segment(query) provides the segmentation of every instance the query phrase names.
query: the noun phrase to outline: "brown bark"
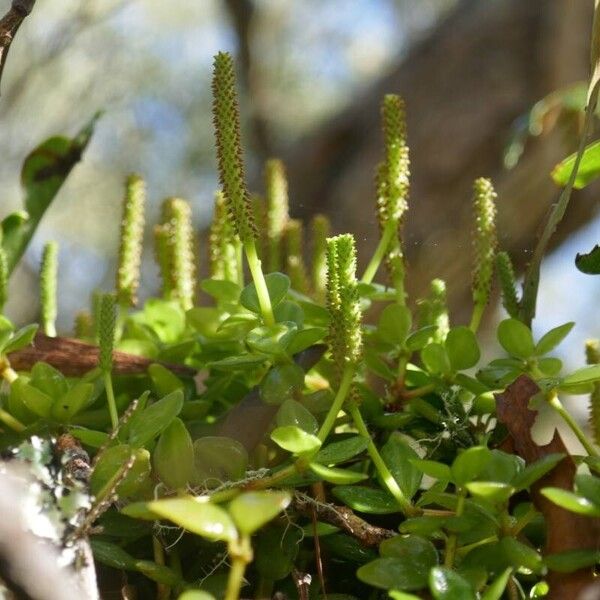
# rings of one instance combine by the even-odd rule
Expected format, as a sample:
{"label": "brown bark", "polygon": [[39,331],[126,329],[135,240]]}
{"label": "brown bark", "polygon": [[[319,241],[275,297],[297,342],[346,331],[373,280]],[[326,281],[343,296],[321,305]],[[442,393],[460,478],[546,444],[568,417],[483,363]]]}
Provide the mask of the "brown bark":
{"label": "brown bark", "polygon": [[[331,216],[337,230],[354,232],[360,244],[361,262],[365,264],[377,241],[372,173],[383,152],[379,121],[379,104],[384,93],[399,93],[406,99],[412,176],[411,200],[404,235],[409,265],[409,291],[422,296],[431,278],[440,276],[448,281],[450,304],[462,317],[469,308],[471,204],[471,182],[479,176],[492,177],[498,190],[499,230],[502,247],[510,252],[519,269],[525,265],[549,206],[559,194],[548,175],[554,164],[572,150],[573,139],[559,127],[529,143],[518,166],[509,172],[502,167],[502,153],[514,121],[545,95],[563,85],[586,78],[593,3],[558,0],[499,0],[494,3],[464,0],[452,14],[415,47],[401,63],[339,116],[289,150],[287,163],[294,211],[301,216],[324,211]],[[589,193],[578,193],[553,243],[557,242],[589,220],[598,207]]]}

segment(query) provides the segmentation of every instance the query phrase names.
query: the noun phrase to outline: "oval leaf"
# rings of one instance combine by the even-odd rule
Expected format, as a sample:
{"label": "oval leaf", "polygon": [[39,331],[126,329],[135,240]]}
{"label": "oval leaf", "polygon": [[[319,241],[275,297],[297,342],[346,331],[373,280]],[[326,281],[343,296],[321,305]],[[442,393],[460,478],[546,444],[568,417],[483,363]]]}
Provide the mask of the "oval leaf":
{"label": "oval leaf", "polygon": [[258,491],[243,493],[232,501],[229,506],[229,513],[237,526],[238,530],[247,535],[251,535],[276,516],[288,506],[291,500],[291,496],[288,492],[278,491]]}

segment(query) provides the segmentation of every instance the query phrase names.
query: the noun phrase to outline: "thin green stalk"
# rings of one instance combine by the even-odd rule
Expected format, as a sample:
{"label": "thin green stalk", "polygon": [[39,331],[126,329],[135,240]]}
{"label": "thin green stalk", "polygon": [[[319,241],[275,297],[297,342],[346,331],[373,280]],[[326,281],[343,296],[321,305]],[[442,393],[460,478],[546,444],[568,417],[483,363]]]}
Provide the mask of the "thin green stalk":
{"label": "thin green stalk", "polygon": [[549,405],[557,412],[571,429],[588,454],[589,455],[595,457],[600,457],[600,454],[589,441],[584,433],[578,424],[567,410],[563,406],[558,397],[557,392],[554,390],[550,392],[548,399]]}
{"label": "thin green stalk", "polygon": [[3,409],[0,408],[0,420],[6,425],[15,431],[19,433],[25,430],[25,425],[15,418],[9,413]]}
{"label": "thin green stalk", "polygon": [[510,529],[510,536],[516,537],[531,521],[538,513],[538,512],[533,504],[529,510],[518,519]]}
{"label": "thin green stalk", "polygon": [[41,327],[45,334],[51,337],[56,337],[56,328],[55,324],[57,313],[57,281],[58,259],[58,246],[56,242],[48,242],[44,247],[40,273],[40,277]]}
{"label": "thin green stalk", "polygon": [[483,315],[485,311],[486,306],[482,304],[476,304],[473,308],[472,318],[470,322],[469,327],[472,331],[476,333],[478,329]]}
{"label": "thin green stalk", "polygon": [[111,373],[108,371],[103,373],[103,375],[107,400],[111,421],[112,429],[116,430],[119,421],[115,398],[113,386]]}
{"label": "thin green stalk", "polygon": [[391,220],[387,222],[383,231],[377,247],[366,269],[365,270],[361,279],[361,283],[371,283],[375,275],[385,256],[390,244],[392,241],[397,231],[397,223]]}
{"label": "thin green stalk", "polygon": [[349,393],[352,383],[354,375],[354,365],[348,365],[344,370],[338,391],[322,425],[317,435],[317,436],[323,443],[333,428],[338,415]]}
{"label": "thin green stalk", "polygon": [[420,387],[404,391],[403,391],[401,395],[403,399],[411,399],[420,397],[425,395],[434,391],[436,387],[436,383],[431,383]]}
{"label": "thin green stalk", "polygon": [[[153,547],[154,562],[161,566],[165,566],[165,556],[164,549],[159,539],[155,536],[152,537]],[[167,585],[163,583],[157,583],[157,589],[156,600],[168,600],[171,596],[171,588]]]}
{"label": "thin green stalk", "polygon": [[262,273],[261,262],[257,255],[256,246],[253,239],[244,242],[244,247],[249,267],[256,290],[261,312],[266,325],[270,326],[275,324],[275,319],[273,313],[270,297],[263,272]]}
{"label": "thin green stalk", "polygon": [[[520,316],[523,322],[529,326],[535,315],[540,276],[541,262],[549,242],[565,213],[569,203],[588,137],[592,129],[594,112],[597,104],[600,90],[600,82],[598,78],[599,65],[592,63],[592,78],[591,76],[588,92],[588,100],[585,112],[583,128],[571,174],[557,201],[554,205],[534,250],[532,259],[524,277]],[[600,20],[597,5],[594,16],[594,31],[593,44],[598,42],[596,34]],[[593,47],[593,61],[598,61],[598,48]]]}
{"label": "thin green stalk", "polygon": [[243,535],[239,541],[229,543],[229,553],[232,560],[228,578],[227,586],[224,600],[238,600],[240,595],[240,591],[243,584],[245,571],[247,566],[252,561],[252,547],[249,535]]}
{"label": "thin green stalk", "polygon": [[359,409],[356,404],[352,403],[347,408],[360,435],[368,439],[369,443],[367,447],[367,451],[377,471],[388,490],[396,500],[405,515],[416,515],[418,511],[405,496],[398,484],[386,465],[373,442]]}
{"label": "thin green stalk", "polygon": [[[444,559],[444,566],[448,568],[453,568],[457,547],[457,534],[451,534],[447,540]],[[466,495],[465,497],[465,491],[461,490],[459,492],[456,510],[456,517],[462,516],[464,509]]]}

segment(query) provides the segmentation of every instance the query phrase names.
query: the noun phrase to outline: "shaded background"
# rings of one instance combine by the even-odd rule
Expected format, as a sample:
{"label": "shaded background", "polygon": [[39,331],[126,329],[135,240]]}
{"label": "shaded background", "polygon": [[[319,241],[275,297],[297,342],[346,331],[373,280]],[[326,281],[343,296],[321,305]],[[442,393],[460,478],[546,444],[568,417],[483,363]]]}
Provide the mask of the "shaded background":
{"label": "shaded background", "polygon": [[[87,305],[91,289],[113,287],[122,186],[126,174],[135,170],[147,179],[149,192],[148,235],[163,197],[174,194],[191,200],[199,235],[209,220],[217,181],[210,112],[211,57],[219,50],[233,51],[238,61],[244,134],[250,182],[260,192],[263,159],[274,154],[285,158],[289,170],[293,216],[305,216],[321,210],[332,218],[335,230],[356,232],[364,263],[376,241],[372,174],[381,152],[378,105],[384,92],[401,93],[407,100],[413,181],[405,238],[411,269],[409,287],[415,298],[434,276],[446,278],[455,323],[466,321],[470,306],[470,190],[474,177],[491,176],[498,188],[501,242],[521,267],[525,264],[546,211],[558,194],[548,175],[553,165],[574,148],[580,120],[578,112],[557,108],[548,110],[523,144],[510,144],[518,131],[528,133],[527,111],[550,92],[586,78],[592,0],[231,0],[39,0],[11,47],[0,99],[0,216],[20,205],[19,168],[25,155],[44,138],[55,133],[73,133],[99,109],[105,111],[90,146],[48,213],[11,284],[8,314],[18,322],[37,319],[37,271],[43,243],[51,238],[60,241],[59,332],[69,333],[75,310]],[[578,324],[561,354],[569,367],[583,363],[583,339],[600,335],[598,308],[600,279],[578,273],[573,264],[575,253],[588,251],[600,239],[597,187],[575,194],[568,215],[556,239],[560,244],[544,264],[539,313],[533,328],[537,334],[573,318]],[[145,255],[142,298],[157,290],[157,275],[149,250]],[[507,164],[522,150],[519,162],[508,171]],[[0,13],[9,8],[8,0],[0,0]],[[488,327],[503,314],[498,308]]]}

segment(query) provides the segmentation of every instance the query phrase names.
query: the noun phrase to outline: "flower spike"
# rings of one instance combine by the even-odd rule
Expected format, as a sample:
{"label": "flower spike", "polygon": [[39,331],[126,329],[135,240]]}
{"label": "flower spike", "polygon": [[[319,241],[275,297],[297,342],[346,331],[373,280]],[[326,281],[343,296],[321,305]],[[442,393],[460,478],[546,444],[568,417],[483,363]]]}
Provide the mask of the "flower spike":
{"label": "flower spike", "polygon": [[214,72],[212,85],[213,95],[213,112],[220,179],[229,212],[232,218],[238,235],[244,244],[251,240],[255,240],[256,236],[248,191],[246,186],[241,142],[239,109],[235,84],[234,66],[231,54],[220,52],[214,58]]}
{"label": "flower spike", "polygon": [[194,238],[191,215],[191,209],[189,203],[179,198],[167,198],[163,204],[163,219],[169,233],[169,243],[171,274],[174,291],[183,309],[188,310],[193,307],[196,289],[196,271],[194,249]]}
{"label": "flower spike", "polygon": [[214,212],[209,234],[209,252],[210,274],[213,279],[226,280],[237,283],[239,281],[241,266],[238,261],[240,246],[240,242],[234,231],[226,210],[224,194],[220,191],[215,194]]}
{"label": "flower spike", "polygon": [[303,244],[304,232],[302,220],[292,219],[287,224],[285,230],[286,271],[290,279],[292,288],[297,291],[306,294],[308,291],[308,277],[303,256]]}
{"label": "flower spike", "polygon": [[331,231],[331,225],[329,219],[324,215],[318,214],[313,217],[311,224],[312,252],[312,272],[311,274],[313,290],[318,300],[322,300],[325,296],[326,284],[327,260],[327,239],[330,235]]}
{"label": "flower spike", "polygon": [[116,287],[117,299],[119,304],[123,306],[134,306],[137,302],[137,290],[139,286],[141,261],[143,245],[145,196],[145,183],[139,175],[130,175],[126,182],[126,191],[123,203],[123,211],[121,225],[120,243]]}
{"label": "flower spike", "polygon": [[282,250],[281,245],[285,230],[289,220],[288,185],[283,162],[277,159],[271,159],[266,162],[265,169],[265,180],[267,211],[266,215],[267,223],[268,251],[268,272],[282,270]]}
{"label": "flower spike", "polygon": [[520,302],[516,287],[516,280],[514,270],[511,259],[507,252],[502,251],[497,254],[496,259],[496,264],[498,279],[501,288],[502,296],[502,302],[505,309],[510,316],[514,318],[518,318],[520,307]]}
{"label": "flower spike", "polygon": [[56,337],[56,329],[55,324],[57,313],[57,281],[58,259],[58,244],[55,242],[48,242],[44,247],[40,272],[40,289],[41,311],[41,326],[45,334],[52,337]]}
{"label": "flower spike", "polygon": [[1,313],[7,300],[8,293],[8,284],[9,274],[8,263],[6,253],[0,244],[0,313]]}
{"label": "flower spike", "polygon": [[480,178],[475,181],[473,202],[475,221],[473,240],[475,255],[472,283],[472,291],[474,306],[471,327],[474,331],[478,328],[482,315],[489,298],[492,280],[497,242],[495,217],[496,219],[496,210],[495,201],[497,196],[490,179]]}

